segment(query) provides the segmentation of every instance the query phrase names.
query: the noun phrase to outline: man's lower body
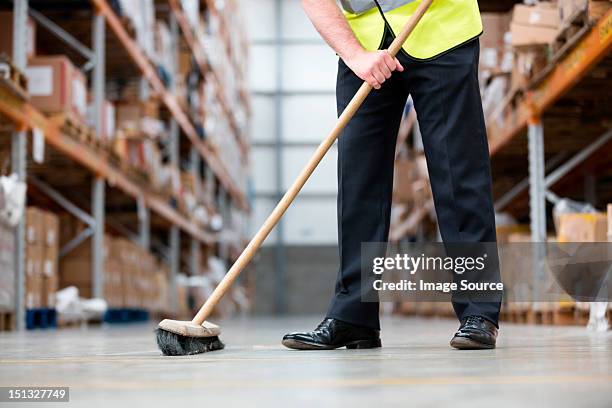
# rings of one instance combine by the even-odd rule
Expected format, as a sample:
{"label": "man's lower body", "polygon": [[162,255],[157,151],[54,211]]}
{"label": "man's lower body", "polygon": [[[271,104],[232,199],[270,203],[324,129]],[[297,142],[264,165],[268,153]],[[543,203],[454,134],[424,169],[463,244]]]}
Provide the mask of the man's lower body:
{"label": "man's lower body", "polygon": [[[361,271],[361,243],[366,242],[387,242],[389,230],[396,138],[408,95],[412,96],[422,136],[440,233],[444,243],[496,242],[488,146],[477,75],[480,42],[475,39],[431,60],[420,61],[400,52],[398,58],[404,67],[404,72],[394,72],[379,90],[373,90],[340,136],[338,142],[338,234],[340,258],[340,269],[326,321],[333,321],[337,331],[350,332],[351,328],[364,332],[354,337],[345,334],[343,342],[364,347],[377,344],[375,340],[380,329],[378,302],[362,302]],[[464,339],[452,345],[460,348],[494,348],[500,305],[500,301],[474,301],[453,299],[454,310],[462,325],[456,335]],[[340,115],[363,82],[340,59],[337,80],[337,106]],[[309,340],[315,332],[287,335],[284,342],[289,347],[296,346],[295,340]],[[334,328],[324,322],[315,331],[333,334]],[[365,341],[355,343],[361,336]]]}

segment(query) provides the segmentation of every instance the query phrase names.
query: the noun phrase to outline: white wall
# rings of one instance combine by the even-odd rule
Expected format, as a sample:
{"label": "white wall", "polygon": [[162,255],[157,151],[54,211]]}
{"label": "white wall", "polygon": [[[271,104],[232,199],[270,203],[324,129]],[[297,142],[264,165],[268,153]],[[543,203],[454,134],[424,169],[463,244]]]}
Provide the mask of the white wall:
{"label": "white wall", "polygon": [[[280,0],[282,20],[281,46],[282,68],[280,79],[281,98],[282,178],[283,190],[290,185],[319,143],[331,129],[336,119],[335,86],[337,56],[320,38],[310,23],[297,0]],[[253,232],[260,226],[276,203],[276,164],[275,160],[276,116],[277,75],[276,28],[276,0],[243,0],[251,47],[249,70],[253,106],[252,129],[252,177],[255,194],[254,211],[251,224]],[[288,245],[333,245],[337,242],[336,219],[336,150],[334,146],[284,217],[284,242]],[[265,243],[269,245],[276,242],[277,236],[274,231]]]}

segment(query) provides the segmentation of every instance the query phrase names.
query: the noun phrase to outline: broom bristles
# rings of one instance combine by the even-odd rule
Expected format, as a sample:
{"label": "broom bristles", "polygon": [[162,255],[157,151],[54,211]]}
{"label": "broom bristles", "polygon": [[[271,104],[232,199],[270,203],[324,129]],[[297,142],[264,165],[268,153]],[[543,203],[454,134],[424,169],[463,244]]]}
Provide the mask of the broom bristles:
{"label": "broom bristles", "polygon": [[161,352],[167,356],[176,356],[200,354],[211,351],[220,350],[224,348],[224,345],[221,341],[218,336],[206,337],[191,337],[180,335],[158,328],[156,331],[156,336],[157,344]]}

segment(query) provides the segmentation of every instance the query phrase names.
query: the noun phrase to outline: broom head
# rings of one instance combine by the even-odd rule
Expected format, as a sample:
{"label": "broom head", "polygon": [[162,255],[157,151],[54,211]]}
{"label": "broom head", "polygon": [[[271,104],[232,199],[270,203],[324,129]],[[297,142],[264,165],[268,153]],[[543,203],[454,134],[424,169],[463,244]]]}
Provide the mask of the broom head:
{"label": "broom head", "polygon": [[206,321],[202,325],[198,325],[190,321],[181,321],[168,319],[164,319],[158,326],[156,333],[157,345],[164,355],[174,356],[200,354],[205,352],[219,350],[224,348],[224,344],[219,339],[220,330],[219,326]]}

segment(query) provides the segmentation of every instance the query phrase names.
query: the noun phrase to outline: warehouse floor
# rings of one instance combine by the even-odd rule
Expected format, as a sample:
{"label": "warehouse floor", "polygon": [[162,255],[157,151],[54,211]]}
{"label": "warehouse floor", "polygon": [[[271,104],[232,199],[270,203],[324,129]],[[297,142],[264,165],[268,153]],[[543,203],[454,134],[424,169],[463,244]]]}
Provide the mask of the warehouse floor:
{"label": "warehouse floor", "polygon": [[453,320],[389,319],[384,321],[383,349],[374,350],[341,350],[322,352],[287,351],[278,342],[285,331],[313,327],[318,318],[258,319],[222,321],[225,350],[191,357],[162,357],[154,346],[153,325],[111,326],[18,333],[0,333],[0,386],[24,386],[31,385],[70,386],[70,406],[159,406],[164,403],[171,407],[203,406],[212,407],[265,405],[270,406],[406,406],[410,403],[420,406],[476,407],[497,399],[494,407],[539,406],[574,407],[612,407],[612,332],[593,334],[580,327],[564,327],[503,325],[498,349],[482,351],[456,351],[448,347],[449,336],[457,325]]}

